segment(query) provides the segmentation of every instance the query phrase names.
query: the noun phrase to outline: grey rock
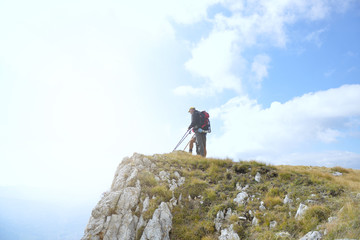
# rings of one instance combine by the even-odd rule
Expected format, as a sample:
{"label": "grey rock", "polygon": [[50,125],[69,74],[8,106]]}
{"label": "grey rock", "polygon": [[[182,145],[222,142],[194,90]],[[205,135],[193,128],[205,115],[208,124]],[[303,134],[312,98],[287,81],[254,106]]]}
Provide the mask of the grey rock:
{"label": "grey rock", "polygon": [[302,217],[305,213],[308,208],[307,206],[301,203],[302,204],[300,204],[295,216],[295,219],[301,219]]}
{"label": "grey rock", "polygon": [[337,220],[337,217],[329,217],[328,220],[329,224],[330,223],[334,221]]}
{"label": "grey rock", "polygon": [[240,238],[237,233],[235,233],[233,229],[233,225],[231,223],[230,227],[225,229],[221,230],[221,234],[218,239],[221,240],[240,240]]}
{"label": "grey rock", "polygon": [[137,205],[139,201],[140,193],[141,189],[139,188],[133,187],[129,187],[124,189],[122,194],[121,195],[117,204],[117,209],[114,211],[118,214],[124,214],[129,210],[130,210]]}
{"label": "grey rock", "polygon": [[290,238],[291,236],[291,234],[287,232],[279,232],[274,235],[281,238]]}
{"label": "grey rock", "polygon": [[261,180],[261,175],[258,171],[257,174],[255,176],[255,181],[260,182]]}
{"label": "grey rock", "polygon": [[252,225],[257,226],[259,225],[259,221],[255,216],[252,221]]}
{"label": "grey rock", "polygon": [[244,204],[245,202],[245,200],[248,196],[249,195],[245,192],[242,192],[238,193],[235,199],[233,200],[239,204]]}
{"label": "grey rock", "polygon": [[170,173],[169,173],[165,171],[161,171],[159,174],[159,176],[162,181],[166,181],[169,180],[170,176]]}
{"label": "grey rock", "polygon": [[322,234],[320,232],[316,231],[310,231],[312,232],[308,232],[306,235],[299,239],[300,240],[320,240],[322,238]]}
{"label": "grey rock", "polygon": [[290,204],[294,201],[287,196],[289,195],[286,195],[283,201],[284,204]]}
{"label": "grey rock", "polygon": [[143,203],[143,207],[142,212],[146,212],[148,209],[150,201],[149,196],[147,196],[144,201]]}
{"label": "grey rock", "polygon": [[331,174],[334,176],[340,176],[344,175],[340,172],[335,172]]}
{"label": "grey rock", "polygon": [[216,231],[220,231],[221,228],[224,220],[225,219],[224,212],[220,210],[220,212],[219,210],[214,221]]}
{"label": "grey rock", "polygon": [[152,218],[148,223],[145,228],[142,237],[141,235],[141,240],[169,240],[169,233],[172,227],[172,215],[168,206],[165,202],[162,202],[158,208],[155,211]]}
{"label": "grey rock", "polygon": [[259,208],[261,211],[265,211],[266,209],[265,205],[264,207],[264,203],[265,202],[261,201],[261,206],[260,204]]}
{"label": "grey rock", "polygon": [[277,221],[271,221],[269,226],[270,228],[271,229],[275,228],[277,225]]}

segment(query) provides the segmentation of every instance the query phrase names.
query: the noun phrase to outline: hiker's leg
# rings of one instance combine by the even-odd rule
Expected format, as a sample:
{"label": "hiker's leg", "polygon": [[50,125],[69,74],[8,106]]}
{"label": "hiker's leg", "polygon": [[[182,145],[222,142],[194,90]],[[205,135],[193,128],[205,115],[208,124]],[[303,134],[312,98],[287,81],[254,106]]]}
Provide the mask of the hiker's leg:
{"label": "hiker's leg", "polygon": [[204,143],[204,138],[205,134],[201,133],[198,133],[197,131],[196,136],[196,137],[199,149],[199,154],[203,156],[205,156],[204,147],[205,146]]}
{"label": "hiker's leg", "polygon": [[206,143],[206,134],[204,134],[204,156],[205,158],[207,154]]}
{"label": "hiker's leg", "polygon": [[193,146],[196,140],[195,136],[193,136],[190,141],[189,146],[189,152],[192,153]]}

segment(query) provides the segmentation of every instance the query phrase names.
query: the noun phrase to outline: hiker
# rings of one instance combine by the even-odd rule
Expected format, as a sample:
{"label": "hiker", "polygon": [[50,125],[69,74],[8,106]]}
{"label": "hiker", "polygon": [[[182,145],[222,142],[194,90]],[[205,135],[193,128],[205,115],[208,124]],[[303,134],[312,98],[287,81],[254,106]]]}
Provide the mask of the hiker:
{"label": "hiker", "polygon": [[[190,107],[189,111],[188,112],[192,115],[191,119],[191,123],[188,128],[189,131],[192,127],[195,134],[197,145],[197,154],[206,157],[206,131],[203,131],[205,130],[201,128],[201,113],[193,107]],[[191,139],[190,141],[189,152],[191,148],[191,151],[193,146],[194,140],[192,143],[191,141],[194,139]]]}

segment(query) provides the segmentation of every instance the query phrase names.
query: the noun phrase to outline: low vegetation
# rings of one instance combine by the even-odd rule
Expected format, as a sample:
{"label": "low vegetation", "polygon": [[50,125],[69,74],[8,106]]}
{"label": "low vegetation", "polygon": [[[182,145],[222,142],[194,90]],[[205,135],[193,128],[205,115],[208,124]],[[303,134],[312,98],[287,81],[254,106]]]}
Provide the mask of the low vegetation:
{"label": "low vegetation", "polygon": [[[148,156],[156,165],[156,169],[151,170],[145,169],[139,173],[138,178],[142,186],[141,199],[150,198],[149,208],[143,215],[145,220],[150,219],[157,206],[163,201],[168,202],[173,198],[177,200],[177,204],[172,208],[173,224],[170,235],[171,239],[182,240],[182,239],[207,240],[217,239],[220,233],[216,231],[214,221],[219,211],[228,212],[230,208],[232,214],[223,222],[223,228],[233,225],[234,231],[239,235],[240,239],[298,239],[310,231],[319,230],[327,233],[322,239],[349,238],[358,238],[360,234],[360,179],[360,171],[338,167],[331,168],[298,166],[274,166],[253,161],[245,161],[235,162],[229,159],[214,159],[195,156],[182,152],[168,154]],[[169,182],[158,178],[161,171],[169,172],[169,180],[176,179],[175,171],[186,181],[173,191],[169,191]],[[300,203],[307,205],[308,209],[302,219],[294,219]],[[244,204],[240,204],[234,201],[240,191],[246,191],[248,198]],[[288,232],[290,236],[281,238],[276,234],[280,232]],[[292,203],[284,204],[285,195],[292,200]],[[255,181],[255,177],[258,172],[261,176],[260,182]],[[258,225],[252,224],[254,218],[258,219]],[[260,210],[261,201],[266,209]],[[339,176],[332,175],[336,172],[343,174]],[[276,221],[275,225],[269,226]],[[332,221],[328,222],[331,216]]]}

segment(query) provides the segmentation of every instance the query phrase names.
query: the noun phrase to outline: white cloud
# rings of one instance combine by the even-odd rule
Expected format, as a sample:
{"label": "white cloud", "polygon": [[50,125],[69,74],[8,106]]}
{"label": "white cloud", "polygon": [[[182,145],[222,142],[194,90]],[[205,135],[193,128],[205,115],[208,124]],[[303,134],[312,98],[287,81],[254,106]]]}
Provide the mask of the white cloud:
{"label": "white cloud", "polygon": [[207,81],[204,87],[204,91],[198,90],[194,91],[193,88],[183,86],[176,89],[174,93],[181,93],[185,94],[190,93],[205,93],[207,94],[216,92],[220,92],[224,89],[232,89],[240,93],[241,89],[240,80],[233,74],[231,72],[237,53],[234,43],[237,37],[234,31],[213,31],[208,38],[202,39],[198,45],[192,51],[192,58],[188,61],[185,64],[186,69],[195,75],[203,78]]}
{"label": "white cloud", "polygon": [[265,162],[278,165],[294,165],[317,166],[321,166],[330,167],[341,166],[347,168],[351,168],[360,169],[360,154],[346,151],[325,151],[321,152],[311,152],[303,153],[305,152],[287,153],[274,156],[259,156],[259,160],[263,160]]}
{"label": "white cloud", "polygon": [[310,42],[314,42],[317,47],[321,47],[322,46],[322,42],[320,37],[321,37],[320,35],[326,31],[328,30],[325,28],[323,29],[321,29],[308,34],[305,38],[306,41]]}
{"label": "white cloud", "polygon": [[251,71],[253,72],[254,76],[252,79],[254,82],[255,86],[260,87],[261,83],[262,82],[264,78],[268,76],[268,69],[270,61],[270,57],[267,55],[261,54],[263,55],[259,55],[255,56],[254,60],[251,67]]}
{"label": "white cloud", "polygon": [[[267,67],[268,62],[264,61],[260,64],[255,63],[251,66],[248,65],[247,60],[243,55],[243,52],[250,47],[257,46],[267,46],[286,47],[288,40],[287,27],[301,20],[314,21],[320,20],[330,16],[331,12],[338,11],[338,8],[347,9],[351,1],[350,0],[340,4],[335,1],[330,1],[322,0],[318,1],[286,0],[281,1],[275,0],[266,0],[248,1],[245,3],[234,0],[227,0],[221,4],[231,12],[227,17],[220,13],[216,15],[212,22],[213,26],[211,33],[205,38],[201,39],[192,50],[192,57],[185,63],[186,69],[197,76],[202,78],[205,84],[196,88],[186,88],[190,91],[185,91],[185,87],[175,90],[175,93],[189,94],[203,92],[198,88],[203,88],[204,91],[215,92],[221,92],[226,89],[233,89],[239,93],[244,89],[244,80],[251,77],[251,71],[256,71],[255,78],[257,82],[256,87],[259,87],[262,79],[267,75]],[[313,41],[319,48],[322,44],[320,36],[326,29],[322,29],[310,34],[306,37],[307,41]],[[212,4],[208,2],[208,4],[202,5],[207,7]],[[262,56],[267,54],[259,53]]]}
{"label": "white cloud", "polygon": [[245,97],[237,97],[230,100],[224,105],[219,108],[213,109],[212,117],[220,119],[223,123],[221,127],[222,133],[218,134],[214,133],[209,143],[209,153],[212,148],[215,156],[221,156],[228,155],[233,156],[243,156],[251,158],[256,158],[256,156],[265,155],[271,156],[275,154],[282,154],[291,152],[296,149],[302,149],[306,144],[317,143],[330,143],[336,141],[341,137],[349,137],[345,131],[348,120],[347,119],[351,117],[358,119],[360,116],[360,108],[355,103],[360,102],[360,85],[345,85],[338,88],[306,94],[300,97],[295,98],[285,103],[273,102],[269,108],[264,108],[255,101]]}

